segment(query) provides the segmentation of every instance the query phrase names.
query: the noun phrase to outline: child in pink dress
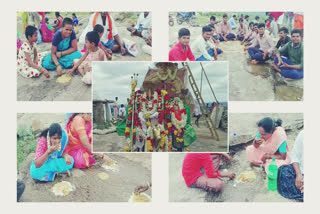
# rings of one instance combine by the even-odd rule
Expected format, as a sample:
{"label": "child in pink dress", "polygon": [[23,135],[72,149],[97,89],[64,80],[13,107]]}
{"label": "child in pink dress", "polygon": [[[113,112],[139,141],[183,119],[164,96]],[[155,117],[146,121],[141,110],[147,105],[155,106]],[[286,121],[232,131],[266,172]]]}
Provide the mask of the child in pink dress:
{"label": "child in pink dress", "polygon": [[104,61],[106,60],[106,56],[104,52],[101,48],[98,47],[100,39],[99,35],[96,31],[91,31],[86,34],[85,44],[86,46],[86,51],[79,60],[74,60],[74,65],[72,69],[68,70],[67,74],[71,74],[77,69],[79,73],[83,76],[82,81],[86,83],[87,84],[91,84],[91,78],[92,64],[90,64],[94,61]]}

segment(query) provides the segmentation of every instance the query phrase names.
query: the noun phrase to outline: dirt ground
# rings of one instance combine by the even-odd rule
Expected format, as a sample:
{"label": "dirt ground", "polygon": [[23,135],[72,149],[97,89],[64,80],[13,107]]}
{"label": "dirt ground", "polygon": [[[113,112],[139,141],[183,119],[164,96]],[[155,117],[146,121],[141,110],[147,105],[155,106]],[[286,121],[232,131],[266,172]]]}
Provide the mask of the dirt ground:
{"label": "dirt ground", "polygon": [[[73,201],[82,202],[127,202],[137,185],[143,185],[147,182],[151,182],[152,177],[151,176],[152,158],[151,154],[134,154],[130,153],[114,154],[107,154],[113,159],[117,161],[117,170],[113,171],[107,170],[101,167],[99,163],[87,169],[71,169],[72,177],[57,177],[53,183],[43,183],[35,182],[30,176],[30,165],[34,157],[35,153],[30,153],[27,157],[25,161],[21,163],[18,173],[18,178],[24,181],[26,187],[24,192],[20,201],[25,202],[39,202],[37,201],[50,202],[54,201],[57,202]],[[64,114],[53,114],[19,113],[17,116],[17,126],[31,126],[34,132],[38,132],[48,127],[53,122],[58,123],[63,127],[65,118]],[[70,193],[70,195],[62,197],[55,196],[51,191],[52,186],[61,181],[68,181],[76,187],[75,191]],[[104,172],[109,175],[109,179],[105,180],[101,180],[98,176],[99,172]],[[151,190],[148,190],[146,193],[151,196]]]}
{"label": "dirt ground", "polygon": [[[303,80],[296,80],[289,82],[283,80],[271,67],[271,60],[264,64],[252,65],[249,62],[249,57],[248,53],[243,51],[243,47],[239,41],[230,41],[226,42],[219,42],[218,47],[223,50],[222,54],[218,56],[218,61],[229,61],[229,100],[232,101],[298,101],[303,100]],[[184,23],[180,25],[175,24],[173,27],[169,27],[169,49],[177,42],[177,35],[180,28],[185,27],[189,29],[191,33],[191,37],[190,44],[200,35],[202,27],[192,27]]]}
{"label": "dirt ground", "polygon": [[[90,101],[92,92],[91,87],[83,83],[79,75],[73,75],[72,81],[67,84],[61,84],[56,82],[57,78],[56,71],[50,71],[50,78],[46,78],[42,75],[37,78],[25,78],[17,74],[17,100],[20,101]],[[121,21],[116,21],[120,38],[126,38],[136,43],[136,47],[139,52],[138,56],[134,57],[130,55],[123,56],[119,53],[114,53],[112,61],[152,61],[152,56],[143,51],[143,48],[146,44],[142,38],[136,36],[132,37],[126,27],[130,26],[134,21],[125,19]],[[88,23],[90,14],[86,13],[80,13],[78,16],[79,22],[77,38],[78,39]],[[38,52],[47,52],[51,50],[51,43],[45,43],[41,42],[37,47]],[[22,32],[22,21],[20,17],[18,17],[17,22],[18,32]],[[24,41],[26,37],[20,33],[20,39]],[[112,13],[113,18],[119,16],[119,13]],[[84,49],[78,42],[78,50]],[[49,20],[53,23],[53,16]],[[67,70],[63,70],[64,74]]]}
{"label": "dirt ground", "polygon": [[[244,133],[242,144],[232,145],[232,137],[229,137],[230,141],[230,149],[233,158],[230,166],[223,165],[220,169],[220,171],[227,171],[236,173],[236,176],[245,171],[249,170],[253,170],[257,177],[254,183],[239,183],[235,180],[224,179],[225,183],[224,189],[220,194],[193,188],[188,188],[185,184],[182,175],[181,176],[182,165],[185,154],[169,154],[169,201],[172,202],[295,202],[295,200],[289,200],[283,197],[276,192],[268,191],[267,188],[267,178],[263,169],[255,167],[251,168],[248,163],[245,150],[246,146],[249,145],[247,134],[250,130],[255,136],[256,132],[256,128],[254,125],[257,119],[267,115],[265,114],[229,114],[229,133],[238,133],[241,129]],[[291,128],[287,130],[288,144],[289,150],[292,149],[295,139],[300,131],[301,126],[294,126],[296,119],[303,119],[303,114],[269,114],[268,116],[275,118],[281,118],[285,127]],[[242,124],[241,127],[237,124]]]}
{"label": "dirt ground", "polygon": [[[227,152],[228,150],[227,132],[217,129],[218,134],[221,140],[217,141],[212,139],[209,129],[206,128],[206,124],[202,117],[199,121],[200,129],[194,123],[195,118],[192,118],[192,125],[196,132],[198,139],[189,147],[191,152]],[[122,136],[118,136],[116,132],[111,133],[102,135],[98,134],[93,134],[93,152],[123,152],[124,146],[128,145],[126,139]],[[111,130],[115,130],[115,126],[109,129]]]}
{"label": "dirt ground", "polygon": [[[32,153],[22,165],[18,177],[24,181],[26,188],[19,202],[127,202],[134,191],[135,187],[139,185],[144,185],[148,182],[151,182],[151,154],[108,154],[108,156],[117,161],[117,171],[106,170],[99,165],[95,165],[87,169],[71,169],[72,177],[57,177],[53,183],[39,183],[34,181],[30,176],[29,169],[34,153]],[[62,181],[68,181],[77,188],[67,196],[56,196],[51,191],[53,185]],[[109,177],[107,180],[101,180],[97,175],[102,172],[108,173]],[[151,196],[151,190],[149,190],[145,193]]]}

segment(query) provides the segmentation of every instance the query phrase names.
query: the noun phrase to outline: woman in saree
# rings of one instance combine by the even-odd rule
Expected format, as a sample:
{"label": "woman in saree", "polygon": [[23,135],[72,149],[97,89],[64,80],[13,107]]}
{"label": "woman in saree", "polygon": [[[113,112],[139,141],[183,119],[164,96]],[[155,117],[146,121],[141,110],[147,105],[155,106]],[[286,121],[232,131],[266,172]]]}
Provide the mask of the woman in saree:
{"label": "woman in saree", "polygon": [[67,173],[70,177],[70,171],[73,167],[74,162],[72,157],[65,153],[65,149],[68,143],[67,133],[63,130],[62,130],[60,125],[56,123],[50,125],[50,127],[42,132],[37,142],[36,153],[34,160],[32,162],[30,169],[30,173],[32,178],[40,181],[50,182],[54,181],[55,176],[59,173]]}
{"label": "woman in saree", "polygon": [[62,75],[62,69],[72,68],[74,58],[75,59],[80,59],[82,54],[78,51],[76,35],[73,29],[73,21],[69,18],[65,18],[62,23],[62,29],[58,30],[55,34],[53,38],[52,43],[51,53],[45,56],[41,65],[48,70],[57,70],[57,75],[60,76]]}
{"label": "woman in saree", "polygon": [[[66,152],[73,157],[74,161],[74,168],[88,168],[97,162],[96,161],[92,153],[92,130],[91,113],[74,113],[68,120],[66,125],[66,129],[69,141],[69,143],[66,149]],[[103,160],[102,162],[114,161],[107,156],[102,154],[95,154],[95,156]]]}
{"label": "woman in saree", "polygon": [[284,129],[281,127],[282,121],[279,119],[275,121],[269,117],[266,117],[259,121],[257,125],[258,125],[258,132],[253,142],[253,145],[247,147],[246,149],[247,157],[249,161],[252,166],[263,166],[268,174],[268,167],[272,160],[272,158],[275,158],[275,161],[278,167],[285,165],[290,163],[290,159],[289,154],[287,143],[287,137]]}

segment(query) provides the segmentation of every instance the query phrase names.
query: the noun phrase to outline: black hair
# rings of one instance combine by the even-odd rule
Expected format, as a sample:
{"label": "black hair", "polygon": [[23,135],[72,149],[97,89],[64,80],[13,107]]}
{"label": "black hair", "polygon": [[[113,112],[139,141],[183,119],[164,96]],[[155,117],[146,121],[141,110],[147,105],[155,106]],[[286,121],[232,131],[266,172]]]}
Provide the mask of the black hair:
{"label": "black hair", "polygon": [[240,17],[239,22],[243,22],[243,18],[241,18]]}
{"label": "black hair", "polygon": [[94,43],[96,47],[97,46],[99,45],[100,38],[98,32],[94,31],[91,31],[87,33],[86,36],[87,40],[91,43]]}
{"label": "black hair", "polygon": [[62,26],[65,27],[65,25],[73,25],[73,20],[70,18],[67,17],[63,19]]}
{"label": "black hair", "polygon": [[249,15],[245,15],[245,19],[250,17],[249,16]]}
{"label": "black hair", "polygon": [[258,27],[260,25],[258,23],[254,23],[253,25]]}
{"label": "black hair", "polygon": [[121,104],[121,107],[124,107],[124,104]]}
{"label": "black hair", "polygon": [[60,15],[61,17],[60,12],[55,12],[55,16],[57,17],[58,16],[59,17]]}
{"label": "black hair", "polygon": [[236,15],[231,16],[234,17],[236,17]]}
{"label": "black hair", "polygon": [[29,35],[31,38],[33,36],[36,31],[37,33],[37,28],[33,26],[29,25],[26,27],[25,34],[25,35],[28,40]]}
{"label": "black hair", "polygon": [[72,13],[72,17],[73,16],[77,18],[76,14],[74,13]]}
{"label": "black hair", "polygon": [[250,27],[250,25],[254,25],[253,21],[252,23],[251,21],[249,24]]}
{"label": "black hair", "polygon": [[46,129],[41,132],[40,137],[45,137],[46,139],[49,132],[49,137],[51,137],[57,134],[60,138],[62,135],[62,130],[61,126],[57,123],[52,123],[54,124],[51,124],[49,128]]}
{"label": "black hair", "polygon": [[215,22],[216,18],[215,16],[211,16],[210,19],[210,20],[214,20]]}
{"label": "black hair", "polygon": [[45,22],[48,22],[49,20],[46,16],[45,18]]}
{"label": "black hair", "polygon": [[288,29],[285,27],[281,27],[279,30],[279,32],[283,31],[284,33],[288,34]]}
{"label": "black hair", "polygon": [[255,19],[260,19],[260,17],[259,16],[255,16]]}
{"label": "black hair", "polygon": [[261,27],[265,28],[265,24],[264,23],[260,23],[259,25],[258,23],[258,28],[263,28]]}
{"label": "black hair", "polygon": [[271,20],[274,20],[274,17],[273,16],[269,16],[270,21]]}
{"label": "black hair", "polygon": [[293,29],[291,33],[291,37],[294,33],[298,33],[301,37],[302,35],[302,31],[299,29]]}
{"label": "black hair", "polygon": [[257,124],[258,127],[262,127],[265,131],[267,133],[271,133],[276,129],[274,128],[278,127],[282,125],[282,120],[280,119],[275,120],[275,122],[272,118],[268,117],[264,117],[266,118],[261,119]]}
{"label": "black hair", "polygon": [[96,31],[98,33],[103,33],[104,31],[104,27],[102,25],[98,24],[97,23],[93,29],[93,31]]}
{"label": "black hair", "polygon": [[211,32],[213,30],[211,26],[205,25],[207,26],[202,27],[202,33],[209,32]]}
{"label": "black hair", "polygon": [[223,18],[228,17],[227,14],[223,14]]}
{"label": "black hair", "polygon": [[185,28],[181,28],[178,33],[178,37],[181,38],[183,36],[190,36],[190,32],[189,29]]}

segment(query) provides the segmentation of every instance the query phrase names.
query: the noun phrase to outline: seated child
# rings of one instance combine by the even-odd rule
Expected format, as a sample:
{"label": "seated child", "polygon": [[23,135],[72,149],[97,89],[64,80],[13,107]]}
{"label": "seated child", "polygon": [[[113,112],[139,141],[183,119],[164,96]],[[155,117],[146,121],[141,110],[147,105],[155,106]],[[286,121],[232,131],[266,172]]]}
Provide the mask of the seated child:
{"label": "seated child", "polygon": [[94,61],[104,61],[106,60],[106,56],[102,49],[98,47],[100,39],[99,34],[95,31],[91,31],[86,34],[85,43],[86,47],[86,51],[79,60],[74,60],[74,64],[73,68],[67,71],[68,74],[71,74],[77,69],[79,73],[83,76],[82,80],[87,84],[91,84],[91,76],[92,66],[91,62]]}
{"label": "seated child", "polygon": [[189,60],[190,61],[195,61],[195,59],[193,55],[189,45],[190,39],[190,32],[189,30],[185,28],[181,28],[178,33],[178,43],[174,45],[171,49],[169,53],[169,61],[186,61],[188,58]]}
{"label": "seated child", "polygon": [[27,41],[22,44],[19,51],[18,55],[17,64],[17,72],[21,75],[28,78],[35,77],[39,76],[42,72],[48,79],[50,77],[49,73],[45,68],[41,66],[42,62],[42,60],[45,54],[43,53],[37,53],[37,50],[35,46],[38,39],[38,31],[36,27],[32,26],[27,26],[25,31],[25,35],[27,39]]}
{"label": "seated child", "polygon": [[52,31],[52,26],[49,22],[49,20],[46,16],[45,19],[45,24],[47,25],[48,29]]}
{"label": "seated child", "polygon": [[[111,60],[112,58],[112,51],[104,46],[104,44],[103,46],[100,40],[99,42],[99,48],[101,48],[104,52],[108,60]],[[97,32],[99,36],[99,38],[101,38],[104,32],[104,27],[102,25],[98,24],[96,24],[93,30]],[[85,45],[84,49],[81,50],[82,53],[86,52],[86,47]]]}

